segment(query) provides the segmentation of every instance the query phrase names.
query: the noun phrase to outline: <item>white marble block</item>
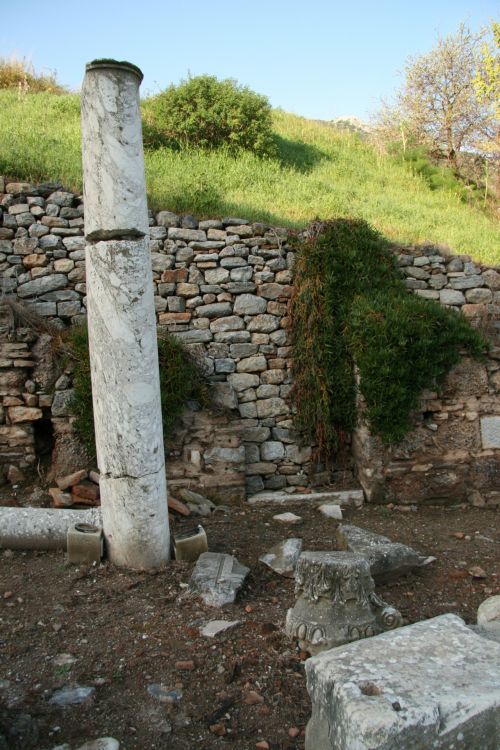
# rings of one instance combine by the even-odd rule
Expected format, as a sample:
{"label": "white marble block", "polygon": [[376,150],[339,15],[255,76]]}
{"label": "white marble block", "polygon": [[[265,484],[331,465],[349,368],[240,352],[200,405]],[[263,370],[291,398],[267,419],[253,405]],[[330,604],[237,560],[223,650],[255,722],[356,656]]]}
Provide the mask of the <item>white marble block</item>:
{"label": "white marble block", "polygon": [[486,639],[470,630],[458,616],[447,614],[361,641],[326,651],[306,661],[307,686],[312,702],[312,716],[306,731],[306,750],[438,750],[497,750],[500,746],[500,644]]}

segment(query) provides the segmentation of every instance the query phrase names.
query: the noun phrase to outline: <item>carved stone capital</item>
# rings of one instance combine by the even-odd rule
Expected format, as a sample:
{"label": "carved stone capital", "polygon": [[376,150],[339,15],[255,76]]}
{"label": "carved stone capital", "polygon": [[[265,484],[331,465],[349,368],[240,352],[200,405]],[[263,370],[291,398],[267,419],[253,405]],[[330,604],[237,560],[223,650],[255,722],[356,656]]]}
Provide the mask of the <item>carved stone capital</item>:
{"label": "carved stone capital", "polygon": [[374,592],[374,583],[370,573],[369,565],[365,558],[354,553],[342,552],[303,552],[297,564],[295,590],[298,597],[295,606],[288,611],[285,628],[288,635],[298,639],[301,647],[313,653],[338,646],[358,639],[372,636],[401,624],[401,617],[398,611],[384,603]]}

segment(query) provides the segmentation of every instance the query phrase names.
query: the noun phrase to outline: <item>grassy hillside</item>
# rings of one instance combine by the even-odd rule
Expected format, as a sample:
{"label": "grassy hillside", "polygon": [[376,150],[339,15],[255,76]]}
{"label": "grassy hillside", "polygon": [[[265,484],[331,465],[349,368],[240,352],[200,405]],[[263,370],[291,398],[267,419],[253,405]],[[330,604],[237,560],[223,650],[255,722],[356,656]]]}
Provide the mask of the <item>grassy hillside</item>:
{"label": "grassy hillside", "polygon": [[[273,114],[279,145],[279,158],[265,161],[248,153],[235,157],[222,152],[173,152],[167,149],[145,150],[146,172],[150,206],[195,214],[199,217],[234,215],[281,225],[301,227],[315,217],[325,218],[351,216],[364,218],[391,239],[403,242],[420,242],[427,240],[448,244],[456,252],[467,253],[486,263],[500,264],[500,224],[445,191],[431,191],[422,178],[411,174],[409,167],[377,154],[368,143],[347,132],[338,132],[320,123],[277,111]],[[20,101],[16,92],[0,91],[0,173],[27,180],[59,180],[69,187],[81,190],[79,99],[76,95],[29,94]]]}

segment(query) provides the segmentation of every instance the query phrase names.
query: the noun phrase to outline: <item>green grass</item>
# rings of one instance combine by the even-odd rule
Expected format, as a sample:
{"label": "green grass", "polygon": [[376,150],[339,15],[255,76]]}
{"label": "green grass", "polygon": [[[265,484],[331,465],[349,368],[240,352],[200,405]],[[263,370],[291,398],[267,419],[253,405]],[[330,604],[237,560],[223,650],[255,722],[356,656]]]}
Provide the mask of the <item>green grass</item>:
{"label": "green grass", "polygon": [[[272,115],[279,146],[279,159],[261,159],[248,152],[236,156],[220,151],[172,151],[166,148],[145,150],[146,174],[150,206],[207,217],[230,215],[292,227],[302,227],[315,217],[326,219],[342,216],[363,218],[389,239],[405,243],[428,241],[447,244],[455,253],[466,253],[485,263],[500,264],[500,224],[475,207],[462,202],[459,196],[445,189],[432,190],[423,177],[412,173],[411,168],[379,154],[355,134],[336,131],[322,124],[276,110]],[[79,100],[78,95],[29,94],[20,101],[16,92],[0,91],[0,173],[19,179],[37,181],[60,180],[68,187],[81,191]]]}

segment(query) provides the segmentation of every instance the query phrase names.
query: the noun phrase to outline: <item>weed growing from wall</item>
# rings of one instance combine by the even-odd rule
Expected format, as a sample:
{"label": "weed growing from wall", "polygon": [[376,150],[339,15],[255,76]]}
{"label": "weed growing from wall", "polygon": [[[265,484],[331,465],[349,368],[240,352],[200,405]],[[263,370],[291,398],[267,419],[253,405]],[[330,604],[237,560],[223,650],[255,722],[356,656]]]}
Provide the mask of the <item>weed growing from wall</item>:
{"label": "weed growing from wall", "polygon": [[[195,400],[205,407],[208,403],[208,390],[199,365],[182,344],[173,337],[163,333],[158,336],[158,346],[161,402],[164,438],[169,436],[187,401]],[[88,330],[86,325],[71,327],[64,338],[63,349],[66,357],[73,367],[73,380],[74,394],[72,402],[72,411],[76,418],[74,426],[90,455],[95,457],[95,442],[88,337]]]}
{"label": "weed growing from wall", "polygon": [[464,351],[476,357],[482,356],[487,348],[486,342],[462,316],[444,308],[434,301],[420,298],[407,291],[400,277],[394,257],[386,240],[363,220],[338,219],[330,222],[314,222],[298,247],[295,269],[295,290],[291,310],[294,353],[293,393],[297,424],[325,455],[335,453],[346,435],[354,429],[357,419],[356,406],[358,388],[363,397],[370,429],[387,443],[398,442],[411,427],[411,411],[418,406],[420,394],[424,388],[436,388]]}

